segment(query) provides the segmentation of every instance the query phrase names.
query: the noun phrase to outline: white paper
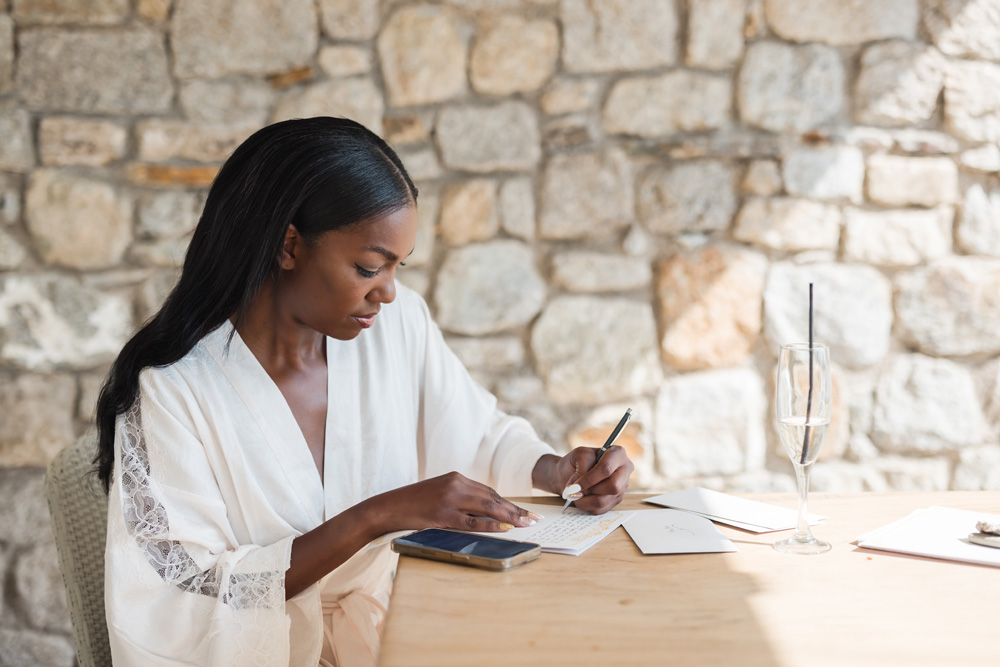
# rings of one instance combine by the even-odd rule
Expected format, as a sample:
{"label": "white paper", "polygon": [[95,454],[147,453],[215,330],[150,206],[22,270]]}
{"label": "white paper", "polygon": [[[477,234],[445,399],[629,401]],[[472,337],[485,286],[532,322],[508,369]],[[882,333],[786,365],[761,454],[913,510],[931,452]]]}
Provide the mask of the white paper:
{"label": "white paper", "polygon": [[916,510],[902,519],[858,537],[858,545],[865,548],[1000,567],[1000,549],[975,544],[968,541],[969,534],[978,532],[976,525],[977,521],[1000,521],[1000,515],[941,507],[930,507]]}
{"label": "white paper", "polygon": [[573,507],[568,508],[563,514],[560,507],[549,505],[536,505],[519,503],[519,506],[544,518],[533,526],[523,527],[516,527],[503,533],[485,532],[479,534],[506,539],[524,541],[539,544],[545,552],[579,555],[608,535],[616,528],[635,514],[635,511],[610,511],[602,515],[592,515]]}
{"label": "white paper", "polygon": [[738,548],[720,532],[710,520],[692,513],[670,509],[638,510],[624,526],[629,535],[644,554],[673,554],[735,552]]}
{"label": "white paper", "polygon": [[[648,498],[646,502],[694,513],[714,521],[756,533],[760,533],[791,529],[797,526],[797,510],[737,497],[699,487]],[[827,517],[809,513],[809,525],[816,525]]]}

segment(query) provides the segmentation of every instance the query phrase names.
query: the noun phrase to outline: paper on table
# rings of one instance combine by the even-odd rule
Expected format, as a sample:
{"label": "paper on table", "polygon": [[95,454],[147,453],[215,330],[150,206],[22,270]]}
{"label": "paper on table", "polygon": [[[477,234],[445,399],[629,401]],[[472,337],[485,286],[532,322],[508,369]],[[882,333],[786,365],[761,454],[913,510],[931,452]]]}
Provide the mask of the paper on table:
{"label": "paper on table", "polygon": [[518,503],[522,508],[542,516],[542,520],[532,526],[515,528],[503,533],[479,533],[489,536],[536,543],[540,545],[545,552],[579,555],[598,542],[633,515],[636,511],[610,511],[602,515],[592,515],[573,507],[567,509],[565,513],[560,512],[560,508],[552,505],[538,505]]}
{"label": "paper on table", "polygon": [[[681,491],[648,498],[645,502],[664,506],[697,514],[709,519],[755,533],[770,532],[795,528],[797,524],[797,510],[791,509],[733,496],[699,487],[695,487]],[[809,513],[809,525],[816,525],[827,517]]]}
{"label": "paper on table", "polygon": [[975,544],[968,541],[968,534],[977,532],[976,521],[1000,521],[1000,515],[935,506],[916,510],[902,519],[865,534],[858,538],[859,547],[1000,567],[1000,549]]}
{"label": "paper on table", "polygon": [[671,509],[639,510],[624,526],[629,535],[644,554],[672,554],[734,552],[738,550],[733,543],[721,533],[709,519],[689,512]]}

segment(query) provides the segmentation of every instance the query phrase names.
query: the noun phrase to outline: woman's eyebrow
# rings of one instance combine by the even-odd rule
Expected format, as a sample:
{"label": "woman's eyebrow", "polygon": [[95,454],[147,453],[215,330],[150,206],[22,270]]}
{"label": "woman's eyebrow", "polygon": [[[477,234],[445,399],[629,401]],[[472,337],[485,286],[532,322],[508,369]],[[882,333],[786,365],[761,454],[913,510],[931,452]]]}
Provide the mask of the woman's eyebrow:
{"label": "woman's eyebrow", "polygon": [[[375,245],[376,246],[368,246],[364,248],[364,250],[378,253],[391,261],[396,261],[399,259],[397,255],[384,247]],[[412,254],[413,250],[412,250],[407,255],[407,257]]]}

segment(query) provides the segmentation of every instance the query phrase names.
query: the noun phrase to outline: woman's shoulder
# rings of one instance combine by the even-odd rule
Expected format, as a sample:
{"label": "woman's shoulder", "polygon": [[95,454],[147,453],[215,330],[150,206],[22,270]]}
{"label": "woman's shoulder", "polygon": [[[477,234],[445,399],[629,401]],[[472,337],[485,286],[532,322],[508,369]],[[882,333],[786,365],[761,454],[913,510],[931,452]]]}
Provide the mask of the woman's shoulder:
{"label": "woman's shoulder", "polygon": [[226,330],[232,330],[231,326],[224,324],[207,334],[192,347],[183,357],[169,364],[147,367],[140,373],[140,378],[143,383],[164,386],[172,385],[189,387],[198,385],[198,378],[203,378],[207,374],[217,372],[219,367],[215,351],[224,349],[227,345],[229,336]]}

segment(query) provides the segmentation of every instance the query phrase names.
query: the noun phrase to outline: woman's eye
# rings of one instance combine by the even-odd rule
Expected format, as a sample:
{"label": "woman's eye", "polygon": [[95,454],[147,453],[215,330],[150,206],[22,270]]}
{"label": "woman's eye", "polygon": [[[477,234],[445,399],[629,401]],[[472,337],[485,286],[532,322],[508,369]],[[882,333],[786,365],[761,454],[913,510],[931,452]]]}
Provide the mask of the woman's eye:
{"label": "woman's eye", "polygon": [[366,269],[356,264],[356,268],[360,275],[366,278],[372,278],[376,276],[380,273],[380,270],[374,270],[374,271]]}

